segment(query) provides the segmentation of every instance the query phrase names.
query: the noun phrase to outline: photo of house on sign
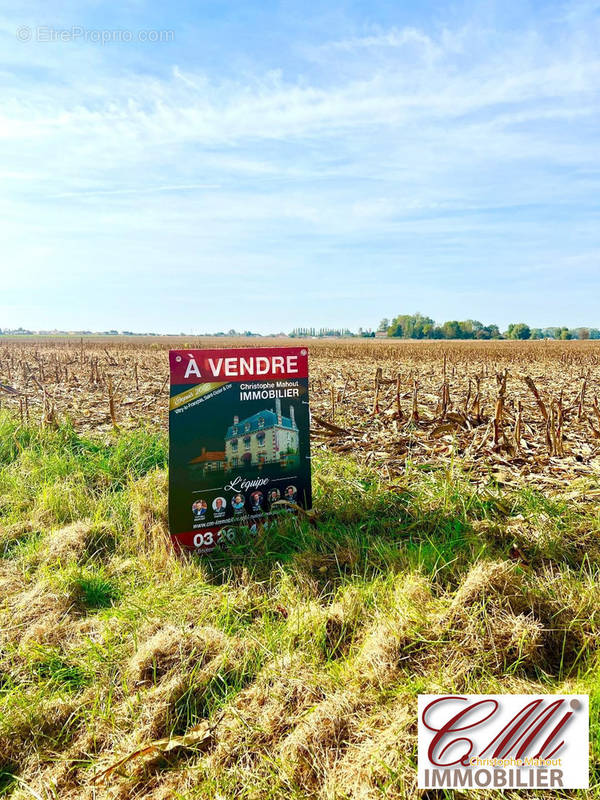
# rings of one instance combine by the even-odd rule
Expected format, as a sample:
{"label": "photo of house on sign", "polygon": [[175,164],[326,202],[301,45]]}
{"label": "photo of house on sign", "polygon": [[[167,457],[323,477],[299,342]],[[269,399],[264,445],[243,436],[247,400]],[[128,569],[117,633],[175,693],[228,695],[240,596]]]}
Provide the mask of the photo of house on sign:
{"label": "photo of house on sign", "polygon": [[282,415],[281,398],[275,400],[275,409],[264,409],[242,420],[237,415],[233,417],[233,423],[228,427],[225,438],[225,461],[227,470],[234,470],[243,467],[260,467],[266,464],[276,463],[285,468],[297,464],[299,455],[299,431],[296,423],[294,406],[290,403],[288,416]]}

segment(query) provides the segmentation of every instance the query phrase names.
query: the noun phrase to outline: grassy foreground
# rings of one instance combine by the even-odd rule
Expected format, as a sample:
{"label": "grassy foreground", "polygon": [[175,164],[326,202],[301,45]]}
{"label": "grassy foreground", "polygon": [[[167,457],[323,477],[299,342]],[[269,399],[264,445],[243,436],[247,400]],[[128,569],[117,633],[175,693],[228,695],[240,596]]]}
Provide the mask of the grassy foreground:
{"label": "grassy foreground", "polygon": [[[592,702],[592,787],[586,796],[600,798],[600,648],[600,511],[597,482],[572,484],[566,496],[506,492],[491,479],[484,487],[471,484],[457,461],[449,470],[411,467],[394,483],[347,460],[317,451],[314,460],[316,524],[288,518],[277,528],[205,559],[176,557],[167,539],[166,440],[150,431],[118,432],[103,440],[79,436],[70,426],[41,430],[0,414],[0,797],[21,798],[338,798],[402,798],[416,796],[416,697],[421,692],[589,692]],[[154,740],[187,735],[178,745],[142,753],[103,778],[99,773]],[[429,797],[458,797],[461,793],[431,793]],[[540,791],[529,797],[557,797]]]}

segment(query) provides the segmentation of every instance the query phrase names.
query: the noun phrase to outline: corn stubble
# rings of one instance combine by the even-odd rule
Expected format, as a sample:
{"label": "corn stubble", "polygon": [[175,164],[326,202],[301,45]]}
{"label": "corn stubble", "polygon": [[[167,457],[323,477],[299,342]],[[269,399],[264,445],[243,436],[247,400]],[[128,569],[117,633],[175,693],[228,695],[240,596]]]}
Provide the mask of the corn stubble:
{"label": "corn stubble", "polygon": [[[75,340],[1,342],[0,352],[0,797],[100,799],[241,798],[366,800],[423,797],[416,788],[416,699],[419,692],[590,692],[592,699],[592,787],[585,797],[600,797],[598,734],[600,611],[600,520],[598,516],[600,432],[600,347],[591,342],[499,343],[310,342],[315,510],[208,559],[179,558],[168,543],[165,447],[167,367],[163,340]],[[232,345],[233,341],[171,341],[173,347]]]}
{"label": "corn stubble", "polygon": [[[491,467],[511,482],[557,484],[600,470],[600,342],[432,342],[315,340],[307,342],[311,355],[311,391],[315,445],[337,452],[351,452],[366,463],[392,472],[401,470],[405,461],[439,464],[458,455],[466,466],[486,476]],[[199,340],[117,338],[104,341],[76,339],[40,340],[10,340],[0,343],[0,403],[16,409],[24,423],[33,418],[50,427],[67,416],[77,428],[104,431],[147,423],[166,427],[167,358],[165,350],[171,347],[203,347],[244,346],[248,341],[204,338]],[[251,340],[251,346],[281,344],[282,340]]]}

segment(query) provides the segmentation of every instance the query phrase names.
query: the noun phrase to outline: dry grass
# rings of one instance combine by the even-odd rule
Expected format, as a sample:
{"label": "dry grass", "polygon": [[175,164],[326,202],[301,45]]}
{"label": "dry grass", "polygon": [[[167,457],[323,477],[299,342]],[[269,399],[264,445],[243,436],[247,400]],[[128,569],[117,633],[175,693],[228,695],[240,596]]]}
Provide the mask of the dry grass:
{"label": "dry grass", "polygon": [[[592,797],[599,798],[600,524],[596,445],[589,422],[598,385],[600,354],[593,343],[310,343],[315,413],[342,431],[314,430],[316,526],[290,518],[283,526],[206,560],[177,558],[167,540],[166,456],[164,435],[165,353],[159,346],[104,341],[0,344],[0,381],[26,392],[28,398],[5,395],[14,415],[0,415],[0,797],[89,800],[242,798],[246,800],[371,800],[415,797],[416,695],[426,692],[587,692],[592,697]],[[155,739],[189,735],[207,723],[211,733],[199,742],[136,756],[103,781],[95,780],[102,770]],[[546,409],[562,395],[562,454],[558,452],[536,399],[520,374],[531,375]],[[496,373],[509,369],[500,418]],[[118,431],[113,430],[106,388],[110,376]],[[517,404],[521,403],[521,450],[514,449]],[[581,378],[588,380],[580,417]],[[374,409],[376,367],[382,370]],[[477,376],[481,391],[476,406],[473,391]],[[395,398],[399,372],[401,418]],[[416,378],[418,420],[412,412]]]}

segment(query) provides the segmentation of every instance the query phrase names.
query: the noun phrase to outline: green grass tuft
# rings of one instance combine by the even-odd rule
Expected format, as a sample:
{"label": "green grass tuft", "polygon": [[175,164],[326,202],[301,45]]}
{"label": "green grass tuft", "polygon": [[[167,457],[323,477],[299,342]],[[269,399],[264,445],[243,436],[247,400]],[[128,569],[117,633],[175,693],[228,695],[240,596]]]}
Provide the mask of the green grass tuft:
{"label": "green grass tuft", "polygon": [[77,575],[73,577],[70,583],[70,588],[73,598],[85,608],[91,610],[101,609],[110,607],[118,600],[120,593],[118,586],[112,581],[101,573],[86,572]]}
{"label": "green grass tuft", "polygon": [[[426,469],[407,463],[403,474],[392,481],[348,458],[317,450],[313,457],[316,524],[286,514],[277,525],[256,535],[240,530],[237,542],[206,557],[179,558],[167,539],[167,442],[164,434],[146,430],[112,432],[101,437],[77,432],[70,424],[39,430],[0,412],[0,796],[84,797],[94,772],[153,739],[182,734],[206,720],[218,727],[210,746],[176,750],[163,759],[132,761],[110,779],[123,796],[150,796],[157,786],[164,796],[187,798],[246,798],[355,797],[353,780],[364,797],[411,797],[415,762],[414,719],[419,692],[579,692],[591,694],[591,790],[569,795],[600,798],[600,649],[600,515],[596,505],[528,489],[506,490],[493,481],[474,481],[459,460],[444,468]],[[526,564],[514,561],[514,546],[525,556]]]}

